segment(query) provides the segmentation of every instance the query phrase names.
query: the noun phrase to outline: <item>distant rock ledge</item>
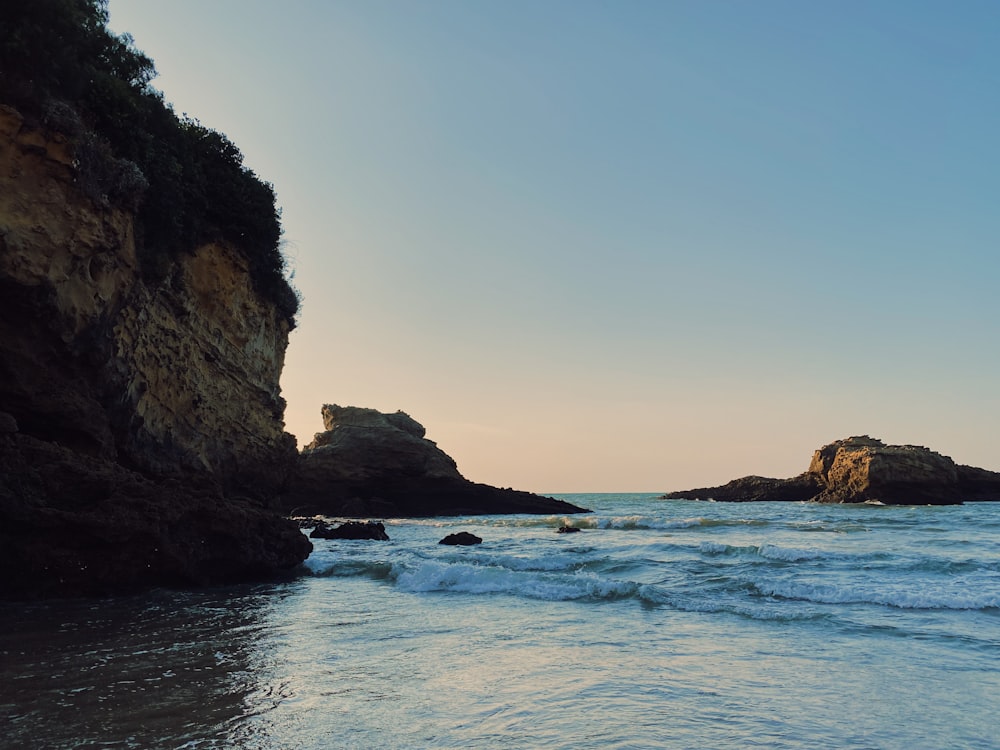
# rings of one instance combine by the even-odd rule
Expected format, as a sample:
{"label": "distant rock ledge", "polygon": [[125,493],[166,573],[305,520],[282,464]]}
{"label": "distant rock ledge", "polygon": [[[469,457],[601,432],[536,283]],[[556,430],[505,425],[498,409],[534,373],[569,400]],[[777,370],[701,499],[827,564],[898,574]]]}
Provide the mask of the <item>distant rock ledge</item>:
{"label": "distant rock ledge", "polygon": [[451,515],[524,514],[567,514],[590,511],[557,499],[509,489],[501,489],[467,480],[459,472],[455,461],[426,437],[424,427],[404,412],[383,413],[374,409],[327,404],[321,408],[325,430],[301,451],[290,489],[282,499],[286,512],[302,515],[318,514],[348,517],[422,517]]}
{"label": "distant rock ledge", "polygon": [[827,503],[882,503],[888,505],[949,505],[972,501],[1000,501],[1000,473],[957,464],[950,458],[920,446],[906,445],[889,445],[868,436],[856,436],[831,443],[815,451],[807,471],[791,479],[776,479],[754,476],[740,478],[718,487],[671,492],[661,497],[665,499],[700,499],[730,502],[763,501],[809,501]]}

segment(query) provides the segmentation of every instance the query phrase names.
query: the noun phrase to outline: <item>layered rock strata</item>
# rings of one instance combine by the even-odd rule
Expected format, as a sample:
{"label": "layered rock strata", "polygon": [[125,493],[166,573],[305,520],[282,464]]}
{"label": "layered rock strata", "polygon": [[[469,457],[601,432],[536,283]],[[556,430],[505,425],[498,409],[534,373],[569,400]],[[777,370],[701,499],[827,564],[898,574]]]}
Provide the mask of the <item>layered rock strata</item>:
{"label": "layered rock strata", "polygon": [[145,281],[137,263],[133,214],[87,197],[76,185],[77,171],[66,139],[28,127],[16,111],[0,106],[0,497],[0,595],[101,593],[161,584],[207,583],[242,579],[295,565],[308,554],[309,544],[294,525],[276,518],[273,497],[282,489],[295,462],[294,440],[283,431],[283,404],[278,386],[290,323],[256,293],[245,260],[236,248],[209,243],[168,261],[160,282]]}
{"label": "layered rock strata", "polygon": [[365,408],[324,405],[322,414],[325,430],[302,450],[289,493],[284,498],[285,509],[290,513],[358,517],[422,517],[440,515],[476,515],[510,513],[559,514],[588,512],[569,503],[531,493],[493,487],[469,481],[460,474],[454,460],[426,438],[424,427],[403,412],[385,413]]}
{"label": "layered rock strata", "polygon": [[889,445],[868,436],[859,436],[836,441],[815,451],[807,471],[791,479],[774,479],[752,476],[734,480],[723,486],[667,493],[664,498],[710,499],[721,501],[809,501],[831,503],[853,503],[872,502],[890,505],[959,504],[965,501],[1000,501],[1000,473],[956,464],[952,459],[921,446]]}

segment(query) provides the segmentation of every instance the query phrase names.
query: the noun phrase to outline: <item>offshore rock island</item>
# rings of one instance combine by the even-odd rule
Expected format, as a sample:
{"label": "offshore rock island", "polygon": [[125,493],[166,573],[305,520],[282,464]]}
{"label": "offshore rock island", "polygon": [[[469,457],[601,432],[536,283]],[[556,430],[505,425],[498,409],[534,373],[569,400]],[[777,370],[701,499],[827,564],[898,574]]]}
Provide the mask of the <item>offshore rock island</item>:
{"label": "offshore rock island", "polygon": [[952,459],[921,446],[905,445],[889,445],[868,436],[858,436],[836,441],[815,451],[807,471],[793,478],[777,479],[749,475],[721,486],[673,492],[663,495],[664,499],[696,499],[732,502],[768,501],[808,501],[826,503],[879,503],[887,505],[951,505],[971,501],[1000,501],[1000,473],[956,464]]}
{"label": "offshore rock island", "polygon": [[404,412],[383,413],[373,409],[328,404],[321,407],[324,429],[302,451],[288,492],[283,499],[284,510],[296,515],[425,517],[429,516],[502,514],[506,513],[561,514],[589,512],[570,503],[539,495],[472,482],[461,475],[454,460],[429,439],[423,426]]}

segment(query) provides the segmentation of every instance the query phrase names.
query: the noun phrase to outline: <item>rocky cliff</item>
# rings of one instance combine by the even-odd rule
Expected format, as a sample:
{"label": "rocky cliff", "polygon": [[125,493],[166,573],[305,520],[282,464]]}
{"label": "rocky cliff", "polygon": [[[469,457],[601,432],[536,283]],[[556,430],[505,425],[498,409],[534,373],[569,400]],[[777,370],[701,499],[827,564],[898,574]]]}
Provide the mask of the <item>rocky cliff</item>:
{"label": "rocky cliff", "polygon": [[155,283],[143,278],[136,259],[134,215],[81,191],[72,148],[65,138],[30,127],[15,110],[0,106],[0,443],[0,593],[15,594],[107,591],[152,584],[233,580],[296,564],[308,554],[308,544],[291,524],[280,521],[265,507],[286,482],[295,460],[294,442],[282,429],[283,404],[278,386],[290,323],[254,290],[246,261],[237,248],[217,243],[202,245],[169,260]]}
{"label": "rocky cliff", "polygon": [[965,501],[1000,501],[1000,473],[958,465],[950,458],[920,446],[904,445],[888,445],[865,435],[836,441],[815,451],[807,471],[791,479],[773,479],[753,476],[741,478],[719,487],[670,492],[664,498],[713,499],[719,501],[747,501],[778,500],[838,503],[878,502],[885,504],[959,504]]}
{"label": "rocky cliff", "polygon": [[290,490],[284,500],[286,509],[292,513],[359,517],[376,516],[402,516],[407,517],[509,513],[564,514],[588,511],[565,502],[525,492],[497,488],[469,481],[459,473],[455,461],[425,437],[425,428],[404,412],[382,413],[373,409],[324,405],[322,414],[325,430],[303,449]]}

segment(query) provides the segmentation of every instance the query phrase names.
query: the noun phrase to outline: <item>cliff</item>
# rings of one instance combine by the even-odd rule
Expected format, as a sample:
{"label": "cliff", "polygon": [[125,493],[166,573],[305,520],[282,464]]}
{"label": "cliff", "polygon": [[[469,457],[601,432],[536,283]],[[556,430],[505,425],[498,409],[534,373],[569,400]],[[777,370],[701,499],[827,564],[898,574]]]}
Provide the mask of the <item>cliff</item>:
{"label": "cliff", "polygon": [[0,106],[0,457],[0,594],[18,595],[104,592],[157,584],[206,583],[241,579],[297,564],[310,548],[292,524],[276,519],[271,499],[285,484],[295,461],[294,441],[283,429],[279,381],[290,322],[257,291],[240,250],[223,242],[201,244],[166,260],[158,281],[145,280],[137,262],[135,215],[81,189],[72,145],[66,138],[31,127],[14,109]]}
{"label": "cliff", "polygon": [[815,451],[807,471],[791,479],[774,479],[752,476],[734,480],[720,487],[704,488],[669,493],[663,498],[710,499],[721,501],[744,501],[779,500],[836,503],[876,502],[890,505],[959,504],[965,501],[1000,501],[1000,473],[959,465],[950,458],[920,446],[904,445],[887,445],[866,435],[836,441]]}
{"label": "cliff", "polygon": [[325,429],[302,451],[290,490],[284,499],[285,508],[292,513],[358,517],[377,516],[419,517],[441,515],[474,515],[508,513],[559,514],[588,512],[569,503],[531,493],[493,487],[469,481],[460,474],[454,460],[426,438],[424,427],[403,412],[382,413],[373,409],[324,405],[322,415]]}

